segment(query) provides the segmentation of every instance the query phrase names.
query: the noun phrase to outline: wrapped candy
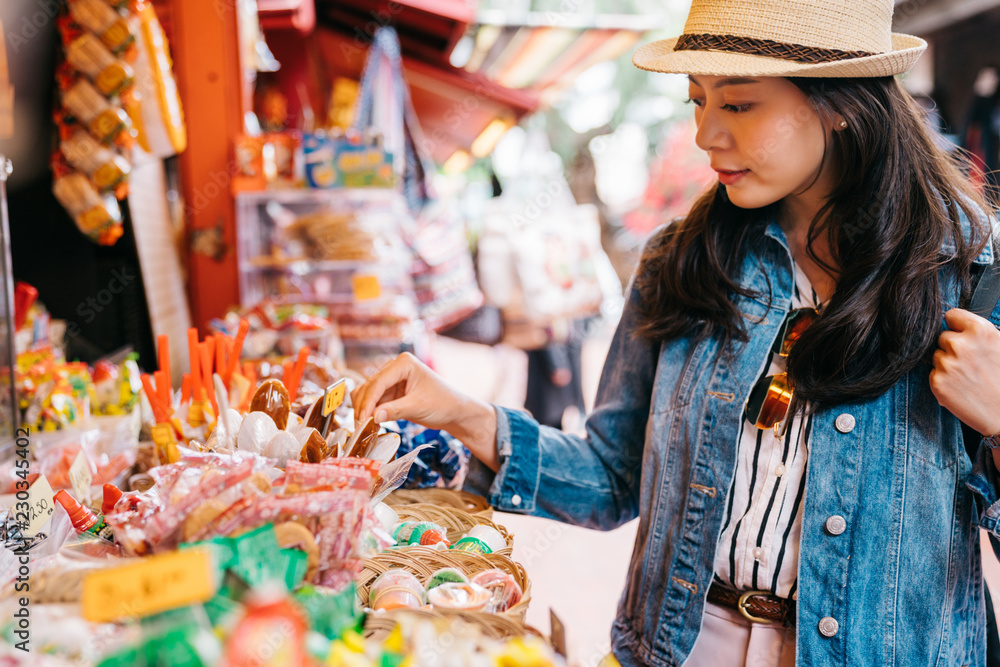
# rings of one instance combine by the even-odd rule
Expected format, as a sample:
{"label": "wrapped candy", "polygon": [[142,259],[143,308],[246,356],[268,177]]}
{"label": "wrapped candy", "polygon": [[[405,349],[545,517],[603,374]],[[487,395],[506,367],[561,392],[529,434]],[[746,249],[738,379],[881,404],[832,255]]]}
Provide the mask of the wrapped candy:
{"label": "wrapped candy", "polygon": [[404,570],[392,569],[379,576],[372,585],[369,596],[369,606],[376,610],[388,610],[404,608],[420,608],[425,602],[425,591],[419,580],[411,573]]}
{"label": "wrapped candy", "polygon": [[430,575],[427,581],[426,588],[428,592],[432,589],[446,583],[468,583],[468,579],[465,574],[455,568],[450,567],[440,569]]}
{"label": "wrapped candy", "polygon": [[431,522],[421,522],[408,521],[399,524],[394,531],[393,536],[397,543],[411,545],[435,546],[439,544],[445,547],[450,545],[444,528]]}
{"label": "wrapped candy", "polygon": [[467,611],[483,611],[491,601],[491,592],[481,586],[473,583],[457,582],[450,582],[439,585],[427,591],[428,603],[437,608]]}
{"label": "wrapped candy", "polygon": [[486,610],[496,613],[503,613],[518,603],[524,595],[520,586],[511,574],[499,569],[491,569],[479,573],[472,578],[472,582],[490,591],[491,598]]}
{"label": "wrapped candy", "polygon": [[472,528],[466,536],[458,540],[452,547],[452,549],[463,551],[468,551],[483,554],[489,554],[501,550],[507,546],[506,541],[502,535],[495,529],[489,526],[483,525],[477,525]]}

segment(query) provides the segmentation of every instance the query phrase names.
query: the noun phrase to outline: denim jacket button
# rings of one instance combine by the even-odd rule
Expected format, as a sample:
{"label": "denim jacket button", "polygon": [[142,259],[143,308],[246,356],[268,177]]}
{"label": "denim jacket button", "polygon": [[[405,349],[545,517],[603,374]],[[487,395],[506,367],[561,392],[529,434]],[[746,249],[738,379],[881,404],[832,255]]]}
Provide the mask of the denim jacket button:
{"label": "denim jacket button", "polygon": [[843,413],[836,418],[835,423],[835,428],[841,433],[846,434],[851,432],[855,427],[856,421],[853,415],[847,413]]}
{"label": "denim jacket button", "polygon": [[837,536],[842,534],[846,529],[846,520],[841,515],[834,515],[829,517],[825,523],[825,528],[830,535]]}
{"label": "denim jacket button", "polygon": [[520,506],[520,505],[522,501],[521,497],[516,494],[511,497],[510,501],[513,506]]}
{"label": "denim jacket button", "polygon": [[839,623],[834,617],[825,617],[820,620],[818,627],[819,631],[824,637],[831,638],[835,636],[839,630]]}

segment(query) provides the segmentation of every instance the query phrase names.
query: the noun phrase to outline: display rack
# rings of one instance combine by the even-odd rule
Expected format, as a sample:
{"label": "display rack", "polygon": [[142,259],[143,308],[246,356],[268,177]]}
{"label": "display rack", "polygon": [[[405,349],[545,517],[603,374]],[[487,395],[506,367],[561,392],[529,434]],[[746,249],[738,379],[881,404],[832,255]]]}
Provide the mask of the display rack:
{"label": "display rack", "polygon": [[[239,193],[236,198],[237,254],[241,306],[252,309],[264,300],[277,304],[314,304],[326,307],[338,327],[348,366],[360,371],[369,371],[402,351],[418,352],[425,346],[426,331],[419,317],[411,273],[413,258],[403,236],[415,224],[401,194],[397,190],[377,188],[344,188],[327,190],[307,189]],[[307,229],[303,221],[311,218],[314,226]]]}

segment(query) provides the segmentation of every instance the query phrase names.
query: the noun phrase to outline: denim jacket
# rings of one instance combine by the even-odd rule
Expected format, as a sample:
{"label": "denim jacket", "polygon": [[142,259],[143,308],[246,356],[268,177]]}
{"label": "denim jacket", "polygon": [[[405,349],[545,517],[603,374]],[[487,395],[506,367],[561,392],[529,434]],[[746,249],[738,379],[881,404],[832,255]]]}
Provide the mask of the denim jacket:
{"label": "denim jacket", "polygon": [[[497,408],[499,468],[496,476],[475,462],[465,486],[484,493],[498,510],[533,514],[596,529],[611,529],[639,516],[636,542],[612,633],[612,650],[622,665],[680,666],[687,658],[699,634],[728,492],[735,469],[738,432],[747,395],[762,369],[792,297],[792,260],[782,230],[773,220],[767,227],[763,251],[747,253],[740,284],[766,296],[761,300],[736,296],[736,304],[745,317],[749,341],[722,343],[715,337],[681,338],[655,345],[636,336],[638,291],[632,286],[602,374],[594,410],[587,420],[585,438],[540,426],[523,412]],[[982,443],[969,457],[958,420],[938,404],[929,387],[930,365],[917,367],[879,398],[817,410],[814,416],[804,504],[795,629],[798,666],[984,665],[986,640],[979,526],[1000,537],[1000,488],[990,453]],[[958,278],[943,268],[941,275],[942,314],[959,305]],[[836,535],[825,528],[830,517],[842,518],[848,528]],[[986,265],[994,260],[991,246],[975,261]]]}

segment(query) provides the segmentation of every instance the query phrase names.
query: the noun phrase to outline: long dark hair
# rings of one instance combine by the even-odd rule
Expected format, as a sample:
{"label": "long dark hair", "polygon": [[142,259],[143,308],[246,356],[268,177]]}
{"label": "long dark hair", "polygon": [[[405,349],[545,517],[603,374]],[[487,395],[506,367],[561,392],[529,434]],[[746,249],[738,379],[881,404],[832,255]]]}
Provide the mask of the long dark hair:
{"label": "long dark hair", "polygon": [[[788,372],[800,396],[823,405],[880,396],[933,352],[942,322],[938,273],[943,264],[951,262],[961,275],[963,298],[970,294],[969,266],[988,241],[987,201],[968,184],[961,156],[947,155],[934,141],[919,107],[893,77],[869,79],[788,79],[803,91],[822,118],[831,119],[836,112],[848,122],[847,129],[833,133],[826,150],[836,151],[834,189],[808,230],[808,253],[813,260],[838,276],[836,290],[822,314],[795,343],[788,360]],[[750,294],[739,285],[744,258],[762,241],[765,222],[777,207],[743,211],[728,201],[720,184],[703,194],[686,217],[667,227],[650,242],[637,282],[640,292],[641,336],[658,342],[693,333],[746,339],[743,318],[732,302],[735,295],[770,299],[770,295]],[[826,265],[813,251],[813,244],[825,234],[835,266]],[[955,253],[942,257],[942,244],[951,238]],[[971,234],[962,233],[960,210],[971,224]]]}

